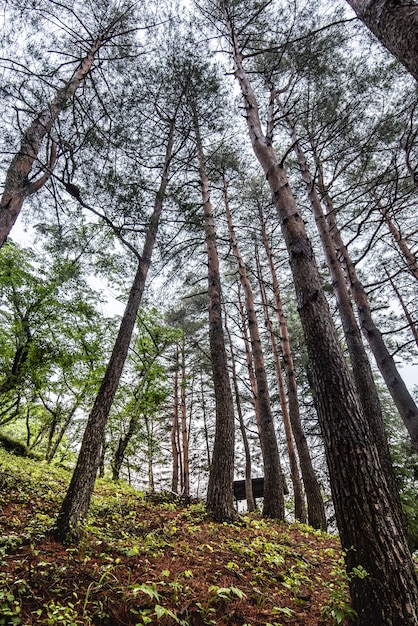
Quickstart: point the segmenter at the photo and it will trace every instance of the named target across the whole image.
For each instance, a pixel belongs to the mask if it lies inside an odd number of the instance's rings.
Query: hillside
[[[337,539],[300,524],[280,524],[264,520],[258,514],[244,515],[237,524],[217,524],[205,518],[203,503],[187,505],[164,494],[147,497],[124,484],[116,484],[103,480],[98,481],[83,541],[77,547],[57,545],[48,535],[70,476],[67,470],[14,456],[0,450],[1,539],[0,546],[0,624],[42,624],[117,626],[149,624],[198,626],[207,624],[253,626],[301,624],[307,626],[343,623],[350,610],[347,604],[347,589],[341,562],[341,550]]]

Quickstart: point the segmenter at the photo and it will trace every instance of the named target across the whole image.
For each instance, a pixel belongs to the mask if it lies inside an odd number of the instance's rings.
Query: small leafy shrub
[[[222,599],[230,601],[235,597],[241,600],[245,598],[245,594],[238,588],[233,586],[229,587],[219,587],[215,585],[211,585],[208,590],[209,596],[212,596],[213,599]]]
[[[48,605],[44,605],[47,614],[46,618],[42,619],[39,623],[49,626],[54,626],[58,625],[63,626],[80,626],[81,622],[77,621],[77,613],[73,604],[70,602],[65,606],[60,603],[51,601]],[[42,610],[39,610],[38,614],[42,615]]]
[[[0,560],[10,551],[14,550],[21,545],[22,545],[23,541],[21,537],[16,535],[12,534],[0,538]]]
[[[345,569],[343,559],[340,559],[339,563],[334,568],[331,572],[335,579],[334,583],[327,583],[329,590],[329,602],[321,608],[321,614],[328,618],[332,619],[337,625],[342,624],[347,620],[356,621],[357,614],[350,604],[348,593],[348,581],[355,577],[362,578],[366,578],[368,575],[367,571],[360,565],[356,567],[348,574]]]
[[[0,433],[0,446],[4,448],[7,452],[12,453],[18,456],[28,456],[29,452],[27,446],[23,443],[4,433]]]
[[[13,593],[7,589],[2,589],[4,590],[0,590],[0,625],[17,625],[21,624],[21,620],[19,616],[20,612],[20,605],[19,601],[15,598]]]

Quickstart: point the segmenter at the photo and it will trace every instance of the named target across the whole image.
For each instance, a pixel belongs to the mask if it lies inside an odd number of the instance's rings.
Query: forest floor
[[[347,586],[338,539],[304,525],[279,523],[263,519],[259,513],[243,515],[236,524],[218,524],[206,518],[203,503],[186,504],[165,494],[149,497],[123,484],[98,479],[90,512],[82,540],[78,546],[62,545],[51,540],[50,531],[70,477],[68,470],[12,455],[0,450],[0,624],[85,626],[166,625],[213,625],[265,626],[346,624],[350,613]]]

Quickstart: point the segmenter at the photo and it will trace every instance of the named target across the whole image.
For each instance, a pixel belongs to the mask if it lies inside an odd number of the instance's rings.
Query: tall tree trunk
[[[105,477],[104,476],[105,470],[105,461],[106,451],[109,445],[109,441],[108,443],[104,435],[103,439],[100,457],[98,475],[101,478]]]
[[[144,370],[139,377],[139,381],[137,384],[133,394],[136,400],[136,404],[132,408],[127,431],[120,438],[111,463],[112,469],[112,478],[114,481],[118,481],[120,477],[120,473],[125,457],[127,447],[137,431],[140,417],[137,406],[139,401],[144,394],[147,382],[147,374]]]
[[[294,121],[275,93],[281,111],[285,118],[289,128],[292,142],[299,166],[303,182],[304,181],[324,253],[325,258],[330,275],[352,367],[352,373],[364,413],[367,417],[373,433],[389,485],[392,487],[392,494],[393,506],[398,508],[398,515],[402,519],[402,510],[398,488],[395,481],[389,447],[384,425],[383,417],[379,398],[372,371],[353,310],[349,293],[342,268],[338,258],[312,175],[304,152],[301,146]]]
[[[326,530],[327,524],[324,504],[320,487],[314,470],[308,445],[301,421],[299,406],[298,393],[293,359],[286,319],[281,298],[280,289],[264,218],[261,206],[259,204],[259,217],[261,226],[263,241],[269,265],[280,333],[280,342],[283,358],[286,377],[288,399],[289,415],[298,455],[306,496],[308,512],[308,522],[312,527]]]
[[[147,437],[147,455],[148,477],[148,492],[152,494],[155,493],[154,466],[153,468],[154,460],[154,432],[152,418],[151,421],[145,413],[144,417],[144,421],[146,429]]]
[[[59,418],[61,411],[61,407],[59,403],[56,409],[53,409],[47,406],[41,397],[44,408],[50,413],[52,417],[51,422],[48,428],[48,438],[45,455],[45,458],[48,464],[50,461],[49,459],[53,441],[55,432],[58,424]]]
[[[255,251],[255,256],[257,267],[257,274],[262,302],[265,324],[269,335],[272,351],[278,387],[283,421],[286,439],[294,499],[294,513],[295,519],[303,523],[307,523],[307,514],[303,490],[299,470],[292,429],[289,414],[280,358],[277,343],[269,313],[267,295],[264,282],[257,245]]]
[[[136,431],[139,419],[138,415],[134,414],[130,419],[128,429],[125,435],[121,436],[120,438],[111,463],[112,469],[112,480],[117,482],[120,478],[120,473],[125,457],[126,450],[129,444],[129,443]],[[135,407],[133,410],[135,411]]]
[[[278,445],[274,425],[263,351],[259,330],[252,288],[249,280],[244,262],[239,250],[229,205],[227,185],[224,175],[223,180],[223,187],[224,203],[231,245],[237,264],[241,284],[244,291],[248,325],[250,335],[254,370],[257,388],[257,396],[259,415],[260,439],[264,471],[264,489],[263,516],[284,520],[284,487]]]
[[[50,176],[56,161],[56,146],[53,141],[50,148],[50,157],[46,173],[36,180],[30,181],[29,177],[32,167],[38,156],[44,139],[48,136],[60,114],[73,98],[75,93],[91,70],[97,53],[106,40],[104,35],[97,38],[92,44],[87,54],[82,60],[71,78],[62,88],[57,90],[56,95],[31,123],[23,135],[20,148],[12,160],[7,172],[4,190],[0,203],[0,247],[3,245],[19,214],[26,198],[40,189]]]
[[[70,425],[72,421],[76,411],[80,403],[80,398],[83,392],[81,392],[75,402],[71,408],[68,412],[63,424],[62,423],[60,427],[54,441],[53,436],[49,439],[46,455],[46,460],[48,464],[52,461],[64,436]],[[52,435],[55,433],[56,428],[54,428],[54,432]]]
[[[221,286],[218,254],[217,250],[213,214],[203,149],[197,117],[195,117],[195,130],[205,224],[206,244],[208,259],[209,326],[209,336],[211,361],[215,394],[216,414],[215,437],[208,487],[206,508],[209,514],[216,520],[223,521],[236,519],[233,498],[234,455],[234,409],[232,393],[230,385],[227,356],[222,322],[221,299]]]
[[[418,4],[413,0],[347,0],[359,18],[363,21],[379,40],[418,81]]]
[[[206,451],[207,459],[207,464],[208,470],[210,470],[211,464],[211,458],[209,442],[209,438],[207,420],[207,415],[205,397],[203,382],[203,374],[201,369],[200,374],[200,382],[201,398],[201,402],[203,418],[203,423],[205,442]]]
[[[32,332],[29,323],[29,312],[19,315],[21,327],[20,331],[16,337],[16,348],[12,364],[8,372],[5,373],[4,379],[0,385],[0,395],[6,394],[10,391],[17,388],[21,384],[27,362],[30,354],[33,341]]]
[[[137,269],[119,330],[106,371],[87,422],[76,466],[70,484],[59,512],[54,533],[55,538],[60,541],[78,540],[81,530],[81,525],[88,511],[100,460],[100,454],[107,420],[127,356],[136,319],[142,297],[156,239],[163,204],[163,200],[168,182],[168,172],[173,148],[174,120],[170,128],[162,176],[145,239],[142,255],[139,260]]]
[[[189,455],[189,441],[187,423],[186,389],[186,378],[185,355],[185,341],[183,336],[181,348],[181,381],[180,388],[181,422],[182,444],[182,455],[183,459],[182,470],[182,495],[188,497],[190,493]]]
[[[253,365],[253,361],[250,340],[248,332],[248,328],[247,319],[242,301],[241,294],[238,289],[237,297],[241,319],[241,329],[244,342],[245,351],[248,376],[253,403],[257,427],[260,435],[260,419],[258,406],[257,387]]]
[[[246,431],[242,409],[237,376],[236,366],[236,362],[233,344],[230,331],[227,324],[226,312],[224,309],[225,327],[227,333],[231,360],[232,374],[232,378],[235,396],[235,402],[239,421],[239,425],[244,448],[245,462],[245,491],[247,506],[247,510],[250,512],[255,511],[256,507],[252,486],[252,468],[250,448]]]
[[[256,98],[243,67],[243,57],[225,4],[225,23],[230,36],[238,79],[244,100],[249,133],[254,152],[262,167],[270,186],[288,251],[298,306],[312,371],[319,419],[324,440],[337,521],[343,548],[346,552],[346,562],[353,605],[358,614],[358,624],[362,626],[414,626],[418,620],[418,586],[416,574],[401,521],[392,507],[392,502],[376,445],[367,420],[360,405],[322,287],[312,248],[285,173],[271,144],[262,131]],[[368,574],[365,578],[357,577],[353,568],[363,566]]]
[[[174,388],[173,411],[171,435],[171,446],[173,458],[172,475],[171,489],[174,493],[178,493],[179,475],[179,459],[180,455],[179,436],[179,423],[178,408],[179,404],[178,379],[179,352],[177,344],[176,349],[176,358],[174,376]]]
[[[357,274],[354,264],[344,243],[336,221],[333,204],[323,179],[321,168],[319,168],[318,187],[325,201],[329,231],[332,237],[340,262],[344,268],[347,281],[357,308],[360,327],[366,339],[375,358],[376,363],[409,434],[414,448],[418,452],[418,408],[398,371],[396,364],[385,343],[381,332],[374,323],[368,297],[365,289]]]

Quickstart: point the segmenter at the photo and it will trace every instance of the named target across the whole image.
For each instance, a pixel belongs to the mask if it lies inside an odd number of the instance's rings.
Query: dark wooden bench
[[[237,480],[233,482],[233,488],[234,496],[237,501],[246,500],[245,485],[245,480]],[[252,478],[252,486],[254,499],[264,497],[264,477],[259,478]]]

